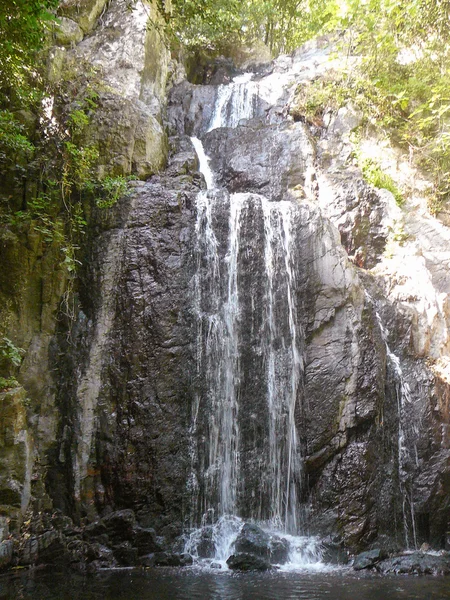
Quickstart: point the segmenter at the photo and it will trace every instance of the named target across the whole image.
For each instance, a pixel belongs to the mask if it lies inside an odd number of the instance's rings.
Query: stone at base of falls
[[[210,558],[214,558],[215,554],[215,545],[213,539],[213,529],[211,526],[207,526],[202,528],[201,535],[199,542],[197,546],[197,551],[198,557],[206,559]]]
[[[264,571],[269,570],[273,568],[268,560],[256,555],[247,553],[239,553],[231,556],[226,561],[229,568],[233,570],[242,571]]]
[[[379,549],[374,549],[369,551],[358,554],[355,558],[353,564],[353,568],[357,571],[374,567],[380,561],[387,558],[387,553],[386,553]]]
[[[120,565],[128,567],[136,565],[138,560],[138,552],[136,548],[132,546],[129,541],[126,541],[114,547],[114,557],[116,558]]]
[[[322,539],[321,543],[323,550],[322,560],[327,564],[344,565],[348,564],[349,560],[348,552],[342,540],[337,536],[330,535],[323,539]]]
[[[246,553],[251,554],[268,559],[270,551],[269,548],[270,539],[269,535],[256,525],[246,523],[242,528],[235,542],[235,549],[237,554]]]
[[[425,575],[450,575],[450,553],[447,552],[437,556],[420,552],[413,552],[415,553],[395,557],[381,561],[376,566],[377,571],[383,574],[402,574]]]
[[[154,566],[165,567],[179,567],[191,565],[193,564],[193,559],[191,555],[186,553],[179,554],[164,552],[159,552],[154,555]]]
[[[275,535],[269,535],[256,525],[245,523],[235,542],[235,551],[239,554],[249,554],[266,559],[273,564],[283,564],[287,562],[289,557],[289,544],[286,539],[280,537]]]
[[[270,547],[270,562],[273,564],[285,564],[289,559],[289,553],[290,549],[289,542],[285,538],[281,538],[277,536],[272,536],[270,542],[269,549]]]
[[[7,540],[0,543],[0,570],[8,567],[11,563],[13,555],[13,540]]]

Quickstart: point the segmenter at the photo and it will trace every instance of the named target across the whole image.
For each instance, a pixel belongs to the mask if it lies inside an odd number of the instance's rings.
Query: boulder
[[[368,569],[373,567],[379,562],[387,557],[386,553],[379,549],[374,549],[369,551],[363,552],[357,555],[354,560],[353,565],[354,570],[360,571],[358,570]]]
[[[93,28],[97,20],[101,14],[108,0],[62,0],[59,7],[59,13],[69,16],[77,22],[84,32],[89,33]]]
[[[446,553],[438,556],[419,552],[399,556],[384,560],[378,563],[376,567],[379,572],[383,574],[403,574],[426,575],[450,575],[450,554]]]
[[[245,523],[235,542],[235,552],[238,554],[250,554],[267,559],[270,557],[270,536],[256,525]]]
[[[54,33],[56,43],[63,46],[80,43],[84,37],[84,33],[81,27],[73,20],[69,18],[65,17],[61,17],[55,26]]]
[[[197,553],[199,558],[214,558],[215,554],[215,545],[213,539],[213,529],[210,525],[206,527],[203,527],[201,533],[199,541],[197,545]]]
[[[152,528],[146,528],[136,527],[134,530],[133,540],[133,544],[137,549],[140,555],[146,555],[152,553],[161,551],[162,549],[161,545],[158,543],[155,530]]]
[[[106,532],[111,539],[124,541],[133,539],[135,534],[136,518],[134,512],[129,509],[122,510],[112,513],[102,519],[102,524],[105,528]]]
[[[245,553],[238,553],[230,556],[226,561],[229,568],[233,570],[240,571],[266,571],[272,568],[268,560],[259,556],[253,554]]]
[[[277,536],[272,536],[269,543],[269,558],[271,564],[284,564],[289,561],[290,546],[288,541],[284,538]]]
[[[154,562],[155,566],[180,566],[180,560],[178,555],[174,555],[170,553],[166,552],[158,552],[154,554]]]
[[[7,540],[0,543],[0,570],[8,567],[11,563],[13,555],[13,540]]]
[[[135,566],[138,562],[138,550],[134,547],[133,547],[129,541],[126,541],[113,548],[114,556],[122,566]]]

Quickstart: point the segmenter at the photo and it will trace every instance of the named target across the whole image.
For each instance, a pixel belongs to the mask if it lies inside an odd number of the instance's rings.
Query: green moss
[[[401,192],[391,176],[385,172],[375,160],[367,158],[361,162],[360,166],[364,177],[368,183],[379,189],[386,189],[392,193],[398,206],[402,206],[405,202],[403,194]]]

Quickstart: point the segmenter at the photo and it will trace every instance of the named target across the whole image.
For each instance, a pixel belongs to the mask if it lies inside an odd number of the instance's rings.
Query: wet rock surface
[[[387,553],[386,553],[379,549],[375,549],[369,551],[358,554],[355,558],[353,562],[353,568],[357,571],[374,567],[378,563],[382,560],[387,558]]]
[[[112,31],[125,32],[137,26],[120,2],[113,1],[96,31],[68,52],[102,67],[111,90],[102,92],[90,136],[102,147],[100,171],[122,174],[134,171],[144,179],[164,166],[169,146],[172,154],[166,169],[144,183],[133,183],[133,193],[105,212],[90,206],[89,226],[73,309],[57,322],[56,314],[66,280],[42,250],[42,241],[27,237],[27,253],[11,242],[1,249],[7,263],[37,265],[36,275],[17,269],[15,284],[28,279],[30,290],[5,296],[5,304],[38,306],[31,315],[15,314],[12,326],[25,323],[28,354],[20,374],[32,400],[23,389],[1,395],[2,410],[0,495],[14,533],[18,532],[30,502],[36,514],[59,508],[58,523],[42,520],[15,545],[4,532],[0,548],[0,565],[68,564],[83,571],[111,566],[189,564],[190,557],[173,551],[172,544],[189,522],[200,524],[206,508],[219,507],[218,465],[209,463],[218,424],[211,416],[213,402],[208,374],[198,368],[212,342],[214,289],[225,306],[234,282],[226,277],[230,265],[232,193],[250,193],[240,210],[236,286],[239,308],[235,317],[236,348],[227,357],[240,355],[234,374],[239,405],[233,412],[239,458],[239,484],[232,502],[245,519],[273,517],[274,481],[286,476],[288,460],[274,461],[270,439],[293,440],[292,428],[275,437],[267,400],[267,357],[280,377],[272,399],[295,387],[294,403],[280,418],[294,423],[296,445],[278,447],[280,455],[303,465],[279,487],[297,509],[307,507],[309,531],[333,538],[326,548],[331,563],[345,561],[346,553],[375,547],[397,549],[426,541],[434,548],[443,548],[448,530],[450,389],[442,357],[448,356],[448,232],[426,219],[400,217],[390,195],[366,184],[350,158],[347,134],[357,121],[347,109],[330,122],[329,130],[288,119],[288,90],[268,105],[267,97],[255,104],[253,117],[209,132],[219,88],[183,82],[171,91],[167,116],[168,142],[163,124],[169,56],[142,21],[126,43],[112,44]],[[287,543],[247,523],[237,541],[230,569],[265,569],[289,559]],[[206,188],[188,135],[201,135],[220,190],[209,205],[218,261],[213,269],[197,246],[206,222],[197,221],[196,195]],[[356,557],[355,568],[376,568],[385,573],[445,573],[449,559],[420,553],[382,560],[383,552],[376,550]],[[309,48],[301,64],[301,53],[281,59],[255,76],[285,74],[296,64],[298,82],[317,76],[325,53]],[[105,3],[83,3],[78,21],[82,29],[90,32]],[[59,44],[80,40],[81,32],[67,20],[75,18],[74,2],[67,2],[65,30],[60,33]],[[393,237],[401,236],[404,222],[408,227],[403,266],[400,254],[391,263],[386,255]],[[215,551],[211,531],[204,527],[197,556],[212,559]],[[282,212],[273,208],[284,201],[292,203],[292,219],[281,226]],[[223,83],[232,73],[225,64],[218,65],[211,83]],[[294,386],[286,373],[296,360],[300,375]],[[199,280],[207,283],[200,308],[195,290]],[[288,259],[280,253],[290,234],[292,242]],[[270,327],[269,305],[274,307],[276,327]],[[418,285],[412,285],[408,270],[417,274]],[[294,344],[291,339],[292,322],[298,327]],[[143,61],[153,47],[154,62]],[[69,515],[84,528],[63,520]],[[219,368],[218,379],[227,379]]]
[[[431,575],[450,575],[450,557],[448,553],[441,556],[437,556],[414,551],[414,553],[389,559],[379,562],[376,566],[377,570],[383,574],[394,574]]]
[[[241,571],[266,571],[272,568],[268,560],[253,554],[243,553],[239,553],[231,556],[227,559],[227,563],[228,567],[232,570]]]
[[[235,555],[239,556],[242,554],[249,554],[266,559],[272,564],[285,564],[288,560],[290,547],[288,541],[276,535],[271,535],[265,532],[258,526],[246,523],[241,530],[234,544]]]

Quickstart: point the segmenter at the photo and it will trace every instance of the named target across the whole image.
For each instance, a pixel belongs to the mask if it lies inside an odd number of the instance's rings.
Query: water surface
[[[145,571],[129,570],[111,571],[84,576],[67,573],[39,572],[23,572],[13,576],[5,576],[0,579],[0,600],[197,600],[378,600],[450,600],[450,578],[401,576],[393,577],[381,577],[368,574],[360,575],[346,571],[327,573],[284,572],[235,574],[230,572],[199,571],[195,569],[150,569]]]

